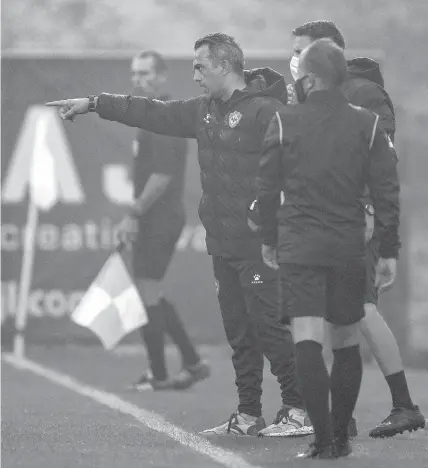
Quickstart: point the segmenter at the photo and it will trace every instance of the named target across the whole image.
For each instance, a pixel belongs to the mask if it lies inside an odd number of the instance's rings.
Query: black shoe
[[[337,459],[336,446],[333,444],[325,446],[321,446],[316,443],[311,443],[306,451],[298,454],[296,457],[298,459]]]
[[[132,384],[131,387],[133,390],[141,392],[144,391],[149,391],[168,390],[175,389],[173,380],[170,379],[160,380],[155,379],[149,371],[144,373],[139,380]]]
[[[201,361],[195,365],[183,367],[183,368],[177,376],[173,378],[174,388],[177,389],[183,390],[188,388],[197,382],[203,380],[207,378],[211,375],[211,369],[209,365],[206,361]]]
[[[352,452],[352,446],[349,440],[350,439],[346,439],[340,440],[341,439],[337,439],[334,441],[337,458],[338,457],[345,457],[349,456]]]
[[[356,421],[357,420],[353,417],[352,417],[348,425],[348,437],[352,439],[358,436],[358,431]]]
[[[412,432],[425,427],[425,418],[421,413],[418,406],[414,406],[412,409],[406,408],[393,408],[389,416],[373,429],[369,433],[370,437],[377,438],[392,437],[399,433],[401,434],[405,431]]]

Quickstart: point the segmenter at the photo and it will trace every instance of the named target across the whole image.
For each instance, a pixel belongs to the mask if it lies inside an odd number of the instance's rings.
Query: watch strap
[[[88,96],[89,102],[88,111],[91,112],[95,112],[96,108],[96,104],[95,100],[96,96],[94,95],[90,95]]]

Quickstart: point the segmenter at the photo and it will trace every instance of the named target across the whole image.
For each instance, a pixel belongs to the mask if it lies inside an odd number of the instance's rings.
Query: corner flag
[[[72,321],[81,326],[88,328],[99,337],[105,349],[113,349],[121,339],[134,330],[139,328],[148,322],[147,314],[139,293],[128,270],[120,251],[115,251],[108,259],[71,316]]]
[[[46,114],[42,114],[39,118],[36,125],[34,146],[30,171],[30,195],[33,202],[39,209],[46,211],[50,210],[58,202],[58,183],[56,175],[54,157],[47,143],[48,125],[48,119]]]
[[[20,275],[18,305],[15,320],[14,354],[21,357],[25,355],[25,343],[24,334],[28,317],[28,299],[32,281],[35,250],[35,241],[39,210],[48,211],[58,202],[58,183],[55,168],[55,160],[47,141],[49,126],[48,113],[43,113],[37,118],[34,134],[34,142],[31,148],[31,158],[25,169],[29,171],[29,179],[30,192],[23,250],[22,263]],[[21,137],[20,141],[21,149],[24,143]]]

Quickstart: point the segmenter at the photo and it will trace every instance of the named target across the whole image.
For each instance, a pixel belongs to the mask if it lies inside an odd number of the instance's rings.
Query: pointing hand
[[[75,99],[70,99],[48,102],[46,106],[58,108],[60,117],[64,120],[68,120],[73,121],[76,115],[81,114],[85,114],[89,112],[89,98],[79,98]]]

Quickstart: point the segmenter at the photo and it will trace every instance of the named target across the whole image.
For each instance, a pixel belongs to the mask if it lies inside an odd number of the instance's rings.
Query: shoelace
[[[282,420],[284,417],[288,420],[289,409],[285,408],[281,408],[278,412],[273,422],[273,424],[279,424]]]
[[[229,418],[228,424],[227,433],[230,433],[231,428],[232,424],[234,418],[237,418],[237,413],[235,412],[231,414]]]

